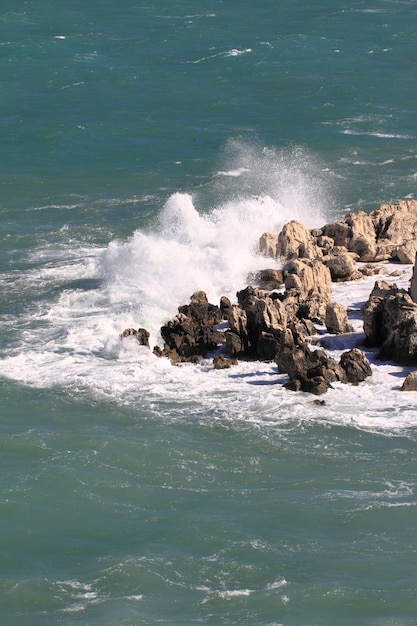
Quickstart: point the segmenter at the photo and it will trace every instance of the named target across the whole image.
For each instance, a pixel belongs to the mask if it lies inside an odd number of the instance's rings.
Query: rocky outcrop
[[[367,377],[372,375],[372,372],[369,360],[361,350],[355,348],[343,353],[340,360],[340,365],[346,373],[346,377],[348,382],[353,384],[357,384],[364,381]]]
[[[379,209],[370,214],[375,230],[377,251],[374,260],[382,260],[391,259],[403,262],[413,263],[415,258],[417,237],[417,200],[404,200],[396,203],[381,205]],[[406,250],[411,247],[415,251],[405,256],[405,254]],[[405,257],[405,261],[400,261],[403,256]]]
[[[288,374],[289,380],[284,386],[288,389],[295,391],[303,391],[319,395],[323,394],[331,387],[331,383],[337,381],[346,382],[346,376],[344,371],[336,361],[326,354],[324,350],[311,350],[306,343],[301,341],[296,342],[290,329],[285,329],[281,338],[279,351],[276,356],[275,360],[280,372]]]
[[[417,364],[417,305],[406,291],[397,288],[396,284],[390,285],[383,281],[377,281],[368,300],[362,308],[364,331],[368,345],[379,347],[379,358],[387,360],[389,359],[403,365]]]
[[[398,202],[382,205],[369,215],[362,211],[348,213],[343,219],[309,231],[296,221],[291,221],[284,226],[277,237],[270,233],[260,243],[260,249],[272,256],[277,256],[287,260],[296,258],[321,259],[331,268],[333,281],[351,279],[353,270],[352,263],[344,256],[345,265],[342,271],[339,269],[342,259],[335,259],[343,249],[343,254],[349,253],[362,262],[394,261],[406,264],[414,263],[417,251],[417,200],[404,200]]]
[[[320,260],[300,259],[295,259],[287,262],[283,268],[285,289],[288,291],[295,290],[304,300],[313,294],[319,294],[326,302],[331,300],[331,275],[330,271]]]
[[[325,325],[329,333],[334,334],[342,334],[352,332],[354,331],[353,327],[348,320],[347,311],[343,305],[335,302],[331,302],[327,304],[325,318]]]
[[[277,237],[265,232],[260,239],[260,251],[264,256],[283,259],[283,267],[262,270],[251,277],[251,284],[237,293],[237,304],[222,296],[219,306],[209,303],[204,291],[194,292],[188,304],[180,306],[176,315],[160,329],[164,348],[156,347],[154,353],[171,359],[172,363],[195,362],[210,356],[216,369],[225,369],[236,363],[237,358],[275,361],[280,372],[288,375],[287,388],[322,394],[336,381],[357,384],[372,374],[369,362],[364,353],[356,348],[343,353],[339,364],[322,349],[312,349],[310,336],[318,333],[315,324],[325,325],[329,334],[345,334],[353,331],[344,306],[332,301],[332,282],[356,279],[380,271],[375,261],[392,260],[407,262],[416,257],[417,243],[417,202],[409,200],[382,206],[370,215],[361,212],[348,214],[340,221],[310,231],[296,221],[289,222]],[[415,268],[409,292],[379,279],[362,309],[364,330],[367,346],[379,348],[379,357],[408,365],[417,364],[417,272]],[[149,333],[144,329],[127,329],[120,337],[135,337],[141,345],[149,346]],[[356,260],[365,263],[358,272]]]
[[[417,371],[413,371],[413,372],[408,373],[402,385],[401,390],[402,391],[417,391]]]
[[[146,329],[142,328],[136,329],[138,330],[132,328],[128,328],[121,333],[120,338],[133,337],[138,341],[139,345],[145,346],[149,348],[150,347],[149,340],[150,334]]]
[[[296,221],[291,221],[284,226],[278,236],[276,250],[276,254],[281,257],[287,259],[297,258],[312,259],[321,258],[323,254],[321,249],[317,244],[313,236],[303,225]]]
[[[413,271],[412,276],[410,283],[410,296],[413,301],[413,302],[417,303],[417,257],[416,255],[415,259]]]
[[[191,296],[190,303],[179,307],[177,315],[161,328],[161,335],[164,341],[163,350],[155,348],[154,352],[159,356],[168,356],[173,363],[190,361],[194,363],[217,349],[224,341],[224,333],[217,329],[217,325],[223,320],[223,314],[219,307],[208,302],[205,292],[199,291]]]
[[[409,294],[403,290],[399,289],[395,284],[390,284],[383,281],[376,281],[375,285],[371,293],[367,302],[362,306],[363,324],[364,331],[366,338],[367,344],[371,346],[381,346],[397,328],[410,319],[416,318],[417,314],[417,306],[412,300]]]
[[[334,247],[328,255],[323,258],[324,265],[329,268],[332,281],[337,282],[349,280],[354,280],[359,278],[362,276],[356,270],[355,261],[355,257],[344,248],[340,247]]]

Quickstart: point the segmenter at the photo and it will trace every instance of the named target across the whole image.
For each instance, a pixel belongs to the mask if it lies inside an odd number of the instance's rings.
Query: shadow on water
[[[257,372],[252,372],[236,374],[231,374],[230,378],[242,380],[246,380],[248,384],[257,386],[266,385],[282,384],[282,380],[278,379],[280,375],[278,371],[267,372],[255,371]],[[270,379],[273,378],[273,380]]]

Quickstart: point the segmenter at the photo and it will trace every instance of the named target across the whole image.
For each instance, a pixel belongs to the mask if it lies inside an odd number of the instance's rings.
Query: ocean
[[[131,339],[119,340],[123,329],[145,327],[151,334],[151,346],[162,345],[159,329],[196,290],[204,290],[215,305],[223,294],[234,301],[251,273],[275,263],[257,255],[257,241],[264,231],[277,232],[291,218],[315,228],[357,210],[371,211],[386,202],[415,197],[417,180],[416,0],[211,0],[102,1],[3,0],[0,9],[0,240],[0,381],[1,447],[0,622],[6,626],[190,626],[196,624],[266,626],[400,626],[417,624],[417,415],[415,394],[399,391],[407,369],[377,360],[375,351],[366,349],[374,375],[358,386],[335,384],[318,407],[308,394],[288,392],[274,363],[242,362],[228,370],[214,370],[210,359],[176,368]],[[333,299],[348,306],[355,333],[332,342],[331,355],[363,342],[360,307],[367,299],[376,277],[334,285]],[[407,289],[412,267],[386,265],[382,277]]]

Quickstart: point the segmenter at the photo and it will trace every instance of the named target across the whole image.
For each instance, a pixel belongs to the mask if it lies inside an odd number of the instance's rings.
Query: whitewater
[[[294,217],[310,228],[325,224],[318,183],[304,170],[307,155],[288,184],[287,170],[294,165],[294,154],[282,173],[283,160],[265,150],[251,168],[248,155],[246,166],[229,170],[232,178],[257,177],[264,164],[273,166],[267,177],[272,194],[236,198],[205,212],[199,211],[191,194],[177,192],[168,198],[152,227],[135,231],[124,240],[113,240],[105,247],[86,248],[75,244],[58,249],[52,245],[34,250],[27,259],[30,269],[17,278],[6,274],[2,280],[19,293],[41,292],[40,301],[27,307],[17,318],[6,320],[19,334],[0,362],[0,372],[8,378],[36,388],[56,388],[84,401],[111,402],[135,406],[175,420],[191,402],[195,416],[211,415],[262,423],[281,422],[298,419],[344,424],[373,431],[413,427],[417,419],[411,397],[399,391],[407,369],[376,361],[375,350],[366,351],[373,363],[373,377],[356,387],[338,384],[326,396],[326,407],[317,409],[306,394],[294,394],[281,388],[287,377],[279,374],[274,363],[244,362],[226,373],[213,370],[211,358],[198,365],[172,366],[167,358],[157,358],[133,338],[120,339],[123,329],[143,327],[149,330],[151,346],[162,345],[159,330],[197,290],[205,290],[211,303],[218,304],[223,295],[236,302],[236,292],[249,284],[251,274],[271,266],[280,267],[280,261],[261,256],[258,251],[259,236],[265,232],[278,233],[284,224]],[[364,343],[360,308],[366,301],[376,279],[365,276],[361,281],[333,284],[333,300],[345,305],[355,329],[353,335],[330,341],[332,355],[338,358],[343,350]],[[408,290],[412,266],[384,264],[379,277]],[[228,172],[220,171],[216,176],[227,176]],[[326,340],[324,328],[317,330]]]

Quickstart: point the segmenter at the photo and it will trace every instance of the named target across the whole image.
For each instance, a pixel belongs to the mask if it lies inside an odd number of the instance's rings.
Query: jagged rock
[[[315,292],[313,292],[304,300],[300,302],[300,305],[296,315],[297,318],[303,320],[308,320],[320,324],[324,323],[328,301],[319,294]]]
[[[397,285],[381,280],[377,280],[366,303],[362,306],[361,310],[363,318],[363,327],[368,346],[380,346],[388,336],[391,329],[387,327],[384,310],[385,308],[384,300],[390,296],[394,296],[398,291]]]
[[[226,347],[226,351],[229,356],[235,358],[233,357],[243,356],[248,350],[247,346],[240,335],[234,332],[230,331],[225,331]]]
[[[360,212],[347,214],[344,219],[332,224],[325,225],[322,230],[322,235],[329,238],[334,242],[333,245],[337,247],[344,247],[350,252],[357,254],[361,261],[366,262],[374,260],[376,252],[376,235],[372,219],[364,211],[358,211]]]
[[[237,364],[237,360],[235,359],[231,359],[227,358],[222,354],[220,354],[213,359],[213,363],[214,369],[227,369]]]
[[[335,247],[323,260],[323,262],[330,270],[332,281],[336,282],[346,280],[350,280],[355,274],[355,263],[352,255],[343,248]]]
[[[332,303],[327,304],[325,318],[325,324],[328,332],[332,334],[340,334],[352,332],[354,331],[353,327],[348,320],[346,308],[342,304],[334,302],[330,302]]]
[[[397,252],[407,244],[416,241],[417,227],[417,200],[403,200],[395,203],[381,205],[378,210],[371,212],[370,217],[373,222],[376,234],[376,238],[377,250],[375,260],[395,259],[400,260]]]
[[[145,328],[140,328],[136,330],[132,328],[128,328],[121,333],[120,337],[123,338],[130,336],[134,336],[140,345],[145,346],[149,348],[150,347],[149,340],[150,334]]]
[[[274,299],[265,295],[258,289],[250,286],[237,293],[239,307],[232,308],[232,314],[229,319],[230,330],[240,337],[245,356],[269,360],[269,356],[274,337],[286,326],[287,316],[285,308],[279,299]],[[229,342],[234,341],[233,349],[236,344],[235,338],[229,338]]]
[[[220,300],[220,311],[223,319],[227,320],[228,319],[232,309],[232,304],[230,300],[230,299],[225,296],[222,296]]]
[[[408,365],[417,363],[417,305],[413,301],[408,293],[383,281],[377,281],[368,301],[362,308],[364,329],[368,345],[380,347],[379,357],[383,359],[391,359],[400,364]]]
[[[310,232],[301,224],[294,220],[285,225],[279,234],[276,249],[277,255],[285,259],[300,258],[305,258],[314,259],[322,256],[322,252],[315,242],[313,237]]]
[[[417,364],[417,315],[401,320],[392,331],[382,345],[379,354],[379,358],[386,359],[391,359],[397,363],[403,365],[413,365]]]
[[[214,350],[225,341],[224,334],[215,327],[223,318],[220,308],[209,303],[205,293],[201,291],[192,295],[189,305],[180,306],[178,314],[165,325],[161,327],[161,335],[165,343],[161,355],[169,356],[172,361],[177,362],[177,357],[183,361],[194,361],[204,357],[209,353]]]
[[[400,246],[395,249],[394,253],[399,262],[403,264],[413,264],[415,261],[417,250],[417,240],[413,240],[407,242]]]
[[[266,232],[260,237],[259,242],[259,251],[261,255],[267,257],[276,258],[277,254],[277,237],[270,233]]]
[[[401,390],[402,391],[417,391],[417,371],[413,371],[413,372],[408,373],[402,385]]]
[[[208,302],[207,297],[204,291],[200,291],[193,294],[188,305],[183,305],[178,308],[179,313],[191,318],[194,324],[202,326],[209,326],[218,324],[222,321],[223,317],[222,313],[219,307]]]
[[[416,258],[414,264],[412,276],[410,284],[410,296],[413,301],[417,303],[417,256]]]
[[[256,348],[256,358],[262,361],[273,361],[278,351],[280,346],[279,342],[279,338],[275,334],[262,331],[259,335],[257,339]]]
[[[371,368],[369,361],[364,353],[360,349],[355,348],[343,353],[340,360],[340,364],[346,373],[346,378],[349,383],[357,384],[373,374]]]
[[[284,280],[283,277],[283,273],[281,269],[263,269],[258,272],[252,276],[251,282],[255,283],[256,286],[263,290],[270,291],[280,288],[283,284]]]
[[[346,382],[346,374],[339,364],[322,350],[312,350],[305,344],[301,343],[297,346],[290,330],[286,329],[282,334],[280,344],[280,348],[275,359],[278,368],[281,373],[287,373],[289,377],[289,382],[285,384],[285,387],[291,390],[299,390],[319,395],[326,392],[333,382],[338,381]]]
[[[330,301],[331,297],[331,277],[330,270],[319,260],[295,259],[286,263],[283,269],[285,282],[284,283],[287,291],[294,289],[299,293],[304,300],[313,293],[319,293],[325,300]]]

